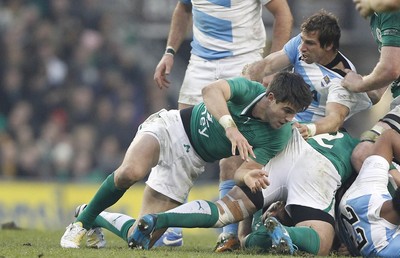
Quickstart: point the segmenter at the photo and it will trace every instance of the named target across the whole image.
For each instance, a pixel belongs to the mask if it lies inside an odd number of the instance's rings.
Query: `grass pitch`
[[[129,249],[126,243],[121,239],[106,230],[105,235],[107,242],[107,247],[103,249],[92,249],[84,247],[77,249],[62,249],[59,244],[60,238],[64,232],[63,230],[51,231],[27,230],[18,229],[20,230],[0,230],[0,258],[23,257],[61,257],[68,258],[78,257],[76,258],[89,257],[117,257],[122,258],[126,257],[157,258],[161,257],[166,258],[207,257],[252,257],[256,254],[237,253],[221,254],[213,253],[213,248],[218,234],[212,229],[206,229],[187,234],[184,232],[184,246],[177,248],[169,247],[157,248],[150,250],[135,250]]]
[[[222,253],[218,254],[213,252],[218,233],[212,229],[199,229],[195,232],[184,233],[184,246],[179,248],[167,247],[157,248],[149,250],[130,250],[125,242],[108,231],[104,231],[107,242],[107,247],[103,249],[92,249],[84,247],[77,249],[62,249],[59,244],[60,238],[64,232],[63,230],[51,231],[29,230],[18,229],[20,230],[0,230],[0,258],[42,257],[71,258],[77,257],[78,258],[105,257],[109,258],[114,257],[122,258],[126,257],[155,258],[177,258],[200,257],[241,257],[245,258],[250,257],[261,257],[265,258],[272,257],[292,257],[290,256],[258,254],[256,252],[246,251],[240,251],[232,253]],[[300,256],[312,257],[313,256],[299,255]]]

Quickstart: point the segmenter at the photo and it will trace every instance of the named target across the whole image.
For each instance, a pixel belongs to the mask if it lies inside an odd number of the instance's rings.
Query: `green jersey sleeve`
[[[383,46],[389,46],[400,47],[400,11],[395,12],[391,12],[375,14],[371,15],[370,25],[373,36],[379,47],[379,50]]]
[[[230,101],[235,104],[243,104],[245,103],[246,105],[254,100],[254,96],[257,96],[266,92],[266,88],[260,83],[253,81],[247,79],[243,77],[233,77],[235,78],[227,79],[227,81],[230,86],[231,91],[231,95],[229,101]]]

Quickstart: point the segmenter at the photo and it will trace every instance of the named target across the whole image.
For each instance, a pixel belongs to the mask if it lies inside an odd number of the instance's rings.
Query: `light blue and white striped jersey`
[[[284,50],[290,61],[293,66],[294,72],[300,74],[306,82],[309,85],[314,97],[310,106],[304,111],[297,114],[296,113],[295,120],[305,122],[313,122],[325,117],[326,103],[329,102],[335,102],[347,106],[349,109],[349,114],[346,119],[358,112],[369,108],[373,105],[366,93],[354,93],[350,92],[341,86],[341,81],[343,78],[339,71],[331,69],[316,63],[308,64],[300,59],[302,55],[300,49],[302,41],[299,34],[284,45]],[[343,54],[339,52],[337,56],[347,69],[356,70],[353,64]]]
[[[181,0],[182,3],[192,5],[193,20],[193,40],[191,44],[192,49],[191,53],[204,59],[211,60],[219,59],[248,53],[258,51],[262,52],[266,42],[266,33],[261,14],[263,6],[271,0]]]
[[[384,202],[392,199],[387,188],[389,165],[386,160],[379,156],[372,156],[366,159],[361,170],[355,181],[343,196],[339,206],[340,214],[338,219],[342,220],[344,227],[340,233],[351,240],[347,244],[353,245],[348,248],[354,248],[358,250],[363,257],[400,257],[400,227],[391,223],[380,217],[381,208]]]

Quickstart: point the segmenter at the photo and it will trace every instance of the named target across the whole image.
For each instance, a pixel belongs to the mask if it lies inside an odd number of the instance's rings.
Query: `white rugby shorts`
[[[290,215],[290,205],[299,205],[325,211],[334,217],[334,199],[336,191],[341,186],[341,179],[339,174],[336,169],[330,161],[304,141],[297,129],[293,129],[293,136],[284,150],[271,160],[264,168],[269,174],[268,176],[270,184],[267,188],[263,190],[264,201],[264,205],[268,206],[274,202],[280,200],[286,200],[286,210]]]
[[[258,51],[242,55],[234,56],[216,60],[207,60],[192,54],[190,58],[182,85],[180,90],[178,102],[182,104],[195,105],[203,101],[201,92],[204,87],[219,79],[225,79],[240,76],[245,65],[262,59],[262,55]]]
[[[190,190],[198,176],[203,173],[206,162],[199,157],[192,146],[185,132],[180,115],[178,110],[165,111],[164,109],[152,115],[140,126],[137,134],[151,134],[159,141],[160,147],[160,155],[158,164],[151,171],[146,184],[156,191],[167,196],[172,199],[181,203],[185,203]]]
[[[364,162],[356,179],[343,196],[341,204],[343,203],[348,199],[353,199],[361,196],[373,194],[380,195],[388,194],[388,189],[387,187],[389,174],[388,172],[389,168],[389,164],[383,157],[376,155],[372,155],[367,157]]]

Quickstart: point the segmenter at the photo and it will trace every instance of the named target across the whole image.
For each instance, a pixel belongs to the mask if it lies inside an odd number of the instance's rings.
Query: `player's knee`
[[[138,181],[139,181],[145,177],[142,173],[137,173],[138,170],[133,166],[131,165],[121,165],[115,172],[114,176],[115,186],[121,189],[125,189],[128,188]]]
[[[366,141],[358,144],[353,151],[352,154],[351,158],[352,164],[354,168],[357,172],[360,170],[363,163],[365,159],[369,156],[372,149],[373,143],[368,141]]]
[[[234,174],[235,172],[231,170],[224,170],[220,168],[220,181],[222,181],[233,180],[234,178]]]
[[[320,240],[320,244],[319,249],[317,255],[320,256],[328,256],[331,250],[333,245],[334,235],[333,227],[331,230],[326,230],[320,231],[322,230],[316,230]]]
[[[220,170],[220,179],[221,181],[232,180],[234,177],[235,172],[239,167],[241,165],[242,161],[236,157],[232,157],[228,158],[225,158],[220,160],[219,164]]]
[[[320,249],[317,255],[320,256],[329,256],[332,245],[326,245],[325,243],[321,242],[320,245]]]
[[[333,245],[334,236],[334,232],[327,234],[326,233],[322,234],[319,231],[318,234],[320,238],[320,248],[317,255],[320,256],[329,256],[331,250]]]

